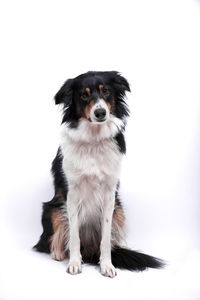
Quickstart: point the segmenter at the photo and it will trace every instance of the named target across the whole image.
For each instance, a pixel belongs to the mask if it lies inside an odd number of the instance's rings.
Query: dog
[[[93,264],[100,264],[100,271],[102,275],[113,278],[116,274],[116,268],[135,270],[143,270],[147,268],[159,268],[163,267],[163,261],[155,257],[125,248],[121,244],[124,239],[124,231],[125,217],[119,194],[119,176],[122,157],[126,152],[126,146],[124,134],[126,124],[126,120],[129,115],[129,109],[125,100],[126,92],[130,92],[129,82],[117,71],[98,72],[90,71],[72,79],[68,79],[60,89],[55,96],[55,104],[63,106],[63,114],[60,146],[56,156],[52,163],[52,174],[54,179],[55,195],[52,200],[43,204],[43,211],[42,218],[43,232],[38,243],[34,247],[37,251],[51,253],[53,259],[60,261],[69,258],[67,272],[74,275],[80,273],[82,262]]]

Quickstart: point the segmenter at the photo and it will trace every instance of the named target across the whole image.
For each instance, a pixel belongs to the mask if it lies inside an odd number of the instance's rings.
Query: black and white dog
[[[124,99],[126,91],[131,91],[126,79],[117,72],[89,72],[72,79],[67,80],[55,96],[55,104],[63,104],[63,111],[62,132],[60,146],[52,165],[52,173],[54,178],[55,194],[52,200],[43,204],[43,213],[42,218],[43,232],[38,243],[35,247],[38,251],[50,253],[55,260],[69,259],[67,270],[70,274],[77,274],[81,272],[81,261],[96,264],[100,263],[100,270],[102,275],[112,277],[116,275],[115,267],[133,270],[143,270],[148,267],[159,268],[163,265],[162,261],[154,257],[124,248],[120,245],[124,237],[124,225],[125,219],[118,192],[120,167],[122,158],[126,151],[124,132],[129,109]]]

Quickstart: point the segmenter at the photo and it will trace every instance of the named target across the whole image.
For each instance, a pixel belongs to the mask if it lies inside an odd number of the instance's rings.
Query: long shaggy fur
[[[52,200],[43,204],[42,222],[43,232],[38,242],[34,247],[39,252],[51,253],[52,257],[57,260],[62,260],[66,257],[70,258],[68,272],[75,275],[81,271],[79,252],[83,262],[94,264],[100,263],[101,273],[106,276],[114,277],[116,273],[114,267],[135,271],[141,271],[147,268],[161,268],[164,264],[162,260],[139,252],[123,248],[125,218],[119,194],[119,178],[121,158],[126,152],[126,145],[124,135],[126,119],[129,115],[129,110],[125,100],[125,92],[130,90],[128,81],[117,72],[89,72],[72,79],[67,80],[55,96],[55,104],[63,104],[63,113],[61,142],[55,158],[52,163],[52,173],[54,181],[55,194]]]

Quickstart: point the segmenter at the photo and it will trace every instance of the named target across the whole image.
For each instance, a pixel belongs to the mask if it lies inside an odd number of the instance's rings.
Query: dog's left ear
[[[116,73],[116,77],[115,75],[114,82],[119,85],[120,85],[120,86],[123,90],[124,91],[129,91],[129,92],[131,91],[128,81],[117,72]]]

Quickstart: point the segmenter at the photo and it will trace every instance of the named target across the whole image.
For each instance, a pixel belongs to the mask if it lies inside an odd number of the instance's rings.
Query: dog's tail
[[[147,268],[157,268],[159,269],[165,266],[165,265],[164,261],[158,258],[145,254],[135,251],[124,248],[118,246],[114,246],[112,250],[111,256],[112,258],[112,262],[115,267],[122,269],[127,269],[131,271],[142,271],[146,269]]]
[[[142,253],[118,246],[114,246],[112,249],[111,254],[112,264],[116,267],[122,269],[126,269],[132,271],[142,271],[148,268],[155,268],[159,269],[165,266],[165,262],[161,259]],[[99,253],[88,253],[88,251],[84,253],[82,253],[82,258],[84,262],[94,265],[97,265],[99,262]]]

